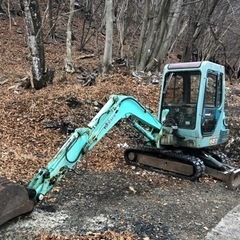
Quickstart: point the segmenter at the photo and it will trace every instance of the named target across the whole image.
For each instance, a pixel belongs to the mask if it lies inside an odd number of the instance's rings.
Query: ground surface
[[[221,240],[230,239],[234,240],[238,240],[240,237],[240,230],[239,226],[240,218],[240,205],[238,205],[226,214],[212,231],[207,234],[206,239],[207,240],[214,240],[212,239]]]
[[[174,239],[188,240],[203,239],[206,235],[221,219],[225,214],[239,203],[239,191],[231,191],[225,188],[225,184],[205,176],[197,182],[191,182],[146,171],[126,166],[123,158],[124,146],[137,146],[140,140],[138,135],[123,121],[114,128],[87,156],[88,166],[87,171],[79,175],[70,172],[46,198],[41,204],[37,205],[32,214],[13,220],[0,228],[0,239],[146,239]],[[53,85],[38,91],[22,88],[19,84],[30,69],[29,55],[23,33],[24,29],[19,18],[9,31],[8,19],[4,20],[0,30],[0,55],[1,59],[0,74],[0,98],[1,116],[0,135],[1,139],[0,148],[1,159],[0,174],[18,182],[27,183],[39,168],[45,166],[54,155],[75,127],[84,127],[95,115],[112,94],[118,94],[122,93],[135,96],[141,103],[156,113],[159,95],[159,85],[150,85],[148,81],[136,79],[117,67],[112,75],[98,76],[93,86],[82,86],[77,80],[80,74],[64,75],[61,69],[65,45],[55,43],[46,45],[48,62],[56,68],[56,75]],[[228,154],[232,165],[240,166],[239,161],[240,146],[239,129],[239,109],[240,95],[238,83],[228,84],[227,89],[227,108],[231,138],[227,145],[221,147],[222,151]],[[80,60],[76,63],[91,71],[93,58]],[[78,170],[84,169],[80,164]],[[76,55],[84,54],[76,51]]]

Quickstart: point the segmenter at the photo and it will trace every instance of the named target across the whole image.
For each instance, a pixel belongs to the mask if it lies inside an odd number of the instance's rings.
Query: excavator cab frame
[[[224,109],[225,95],[225,80],[224,67],[220,65],[207,61],[202,62],[178,63],[165,65],[163,76],[162,88],[159,105],[159,111],[158,116],[160,121],[162,121],[162,111],[168,109],[170,113],[166,116],[165,125],[177,125],[177,136],[173,138],[172,142],[163,141],[162,145],[173,145],[194,148],[201,148],[218,145],[227,141],[229,136],[229,130],[226,124],[226,118]]]

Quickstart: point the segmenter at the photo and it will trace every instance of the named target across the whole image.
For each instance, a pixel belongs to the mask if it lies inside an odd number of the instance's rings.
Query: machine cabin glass
[[[187,129],[195,129],[196,125],[196,112],[198,99],[199,89],[201,77],[201,71],[188,71],[184,71],[172,72],[168,72],[165,76],[163,89],[162,104],[162,109],[169,109],[169,112],[164,123],[162,124],[169,125],[176,125],[180,128]]]
[[[214,72],[209,71],[207,74],[205,89],[204,103],[203,110],[203,115],[201,128],[203,136],[204,135],[212,135],[216,127],[217,122],[222,110],[222,85],[223,77],[222,73],[218,74]]]

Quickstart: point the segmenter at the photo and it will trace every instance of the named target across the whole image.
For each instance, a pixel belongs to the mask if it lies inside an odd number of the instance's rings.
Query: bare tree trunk
[[[228,5],[230,4],[225,4],[225,6],[222,6],[221,11],[218,12],[218,25],[213,27],[211,23],[210,18],[212,16],[213,12],[217,5],[217,4],[216,0],[214,0],[212,8],[210,12],[209,11],[208,24],[207,31],[210,35],[208,39],[209,42],[204,45],[203,45],[206,50],[204,54],[206,59],[210,59],[212,57],[216,57],[216,53],[218,49],[221,49],[222,54],[224,57],[224,61],[226,61],[226,47],[228,43],[223,43],[222,39],[228,32],[230,26],[227,27],[229,28],[223,29],[224,19],[225,21],[225,19],[230,6]]]
[[[79,51],[84,50],[85,47],[87,43],[91,40],[94,35],[98,35],[96,34],[101,31],[102,27],[101,28],[102,23],[96,19],[96,17],[101,9],[101,7],[103,3],[100,0],[97,4],[93,2],[90,2],[86,1],[86,2],[84,5],[84,12],[85,12],[83,21],[82,26],[81,33],[81,37],[79,47]]]
[[[38,0],[21,0],[21,3],[24,8],[26,26],[28,38],[28,45],[31,52],[32,60],[32,79],[31,83],[32,87],[36,89],[40,89],[45,86],[49,83],[52,83],[54,76],[54,70],[47,70],[46,72],[45,65],[45,59],[44,46],[42,30],[41,26],[42,22],[40,12]]]
[[[3,1],[4,0],[0,0],[0,13],[7,13],[7,9]]]
[[[172,1],[168,0],[164,0],[152,1],[145,0],[145,8],[144,19],[142,27],[141,34],[135,61],[135,69],[140,70],[149,71],[157,68],[159,69],[161,64],[163,60],[166,56],[171,45],[175,38],[178,24],[179,14],[181,10],[182,0]]]
[[[49,25],[48,34],[49,39],[54,41],[56,40],[56,36],[55,31],[56,33],[56,27],[58,19],[61,18],[60,13],[61,6],[63,6],[64,7],[60,0],[58,1],[48,0],[47,5],[47,7],[45,11],[45,15],[43,15],[43,22],[45,22],[45,18],[49,19],[47,21]],[[64,5],[66,4],[65,2]]]
[[[150,11],[150,1],[146,0],[145,1],[145,9],[144,13],[142,26],[141,31],[140,37],[137,50],[135,55],[135,59],[134,64],[136,69],[138,70],[142,70],[143,69],[139,69],[139,64],[142,57],[141,56],[143,52],[143,48],[146,37],[146,35],[148,32],[149,15]]]
[[[178,32],[178,23],[182,8],[183,1],[182,0],[179,0],[175,1],[170,10],[170,15],[168,16],[168,20],[165,25],[169,26],[165,29],[167,29],[165,37],[165,39],[160,47],[155,49],[159,49],[158,52],[158,59],[162,56],[166,55],[170,48],[172,43],[175,41],[177,34],[181,34],[181,32],[182,31]],[[162,25],[163,29],[165,27],[164,24]],[[185,27],[183,26],[182,26],[183,28]]]
[[[66,72],[71,73],[73,73],[75,71],[73,66],[72,53],[71,49],[72,45],[72,25],[74,13],[74,5],[75,1],[74,0],[70,0],[70,10],[68,22],[67,27],[67,31],[66,48],[65,66],[65,68]]]
[[[168,50],[169,55],[173,50],[176,44],[179,39],[184,33],[186,29],[189,24],[189,20],[184,20],[182,24],[181,25],[180,29],[178,29],[176,36],[174,39],[174,40],[171,46],[170,47],[169,52]]]
[[[55,38],[55,26],[53,20],[53,8],[52,4],[53,6],[52,0],[48,0],[48,7],[49,15],[48,13],[49,24],[50,32],[49,30],[49,35],[52,40],[56,39]]]
[[[112,61],[112,51],[113,33],[113,1],[111,0],[105,0],[105,8],[106,30],[105,46],[104,50],[103,63],[103,73],[106,73],[109,69],[111,65]]]
[[[163,60],[168,53],[169,49],[171,46],[173,41],[176,36],[177,28],[178,24],[176,23],[179,21],[179,17],[181,10],[183,0],[176,0],[172,6],[168,4],[164,6],[164,10],[161,15],[162,15],[162,20],[160,26],[159,25],[160,30],[159,34],[160,38],[161,39],[157,41],[153,51],[152,57],[150,59],[146,67],[147,70],[154,68],[157,66],[159,71]]]
[[[211,35],[209,28],[210,24],[210,20],[217,5],[219,1],[217,0],[203,0],[205,1],[196,2],[196,4],[193,3],[192,9],[187,9],[188,12],[190,12],[189,17],[190,18],[189,23],[189,29],[187,33],[188,36],[184,53],[183,54],[182,61],[192,61],[206,59],[207,55],[209,55],[210,51],[209,45],[210,47],[213,38]],[[207,50],[204,49],[203,45],[207,45]]]
[[[152,10],[154,14],[153,18],[150,20],[149,31],[148,35],[146,37],[145,46],[140,63],[139,64],[139,68],[146,71],[148,71],[152,68],[146,68],[150,60],[153,58],[157,60],[155,55],[154,57],[154,53],[156,50],[156,46],[158,46],[162,44],[164,35],[164,31],[167,27],[166,22],[167,18],[168,18],[171,1],[167,0],[160,0],[157,4],[152,6]]]
[[[120,56],[123,60],[124,58],[124,45],[125,29],[125,16],[128,6],[128,0],[124,0],[121,5],[120,8],[119,12],[117,16],[117,27],[119,34],[119,42]]]

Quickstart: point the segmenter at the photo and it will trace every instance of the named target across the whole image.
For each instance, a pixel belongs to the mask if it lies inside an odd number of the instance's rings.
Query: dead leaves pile
[[[111,231],[106,231],[106,232],[102,234],[100,233],[89,233],[84,236],[72,236],[68,237],[62,236],[41,236],[40,235],[39,240],[133,240],[138,239],[129,233],[118,233]]]
[[[62,132],[61,126],[68,123],[72,128],[81,127],[85,127],[107,101],[110,95],[115,94],[121,94],[134,95],[142,104],[156,109],[158,95],[156,86],[137,85],[133,78],[120,75],[98,78],[98,84],[94,86],[89,86],[83,87],[77,83],[71,80],[66,84],[54,84],[46,88],[39,91],[29,90],[22,89],[18,94],[8,89],[7,85],[1,86],[0,91],[0,102],[1,114],[0,118],[1,156],[0,174],[4,175],[13,180],[28,181],[40,167],[44,167],[51,159],[69,136],[68,132]],[[128,141],[128,129],[123,122],[110,131],[107,135],[92,151],[88,156],[89,162],[89,167],[93,170],[107,171],[123,164],[122,149],[116,146],[122,144]],[[68,99],[75,99],[78,105],[71,106]],[[147,96],[152,96],[150,102]],[[51,125],[56,127],[48,127]]]

